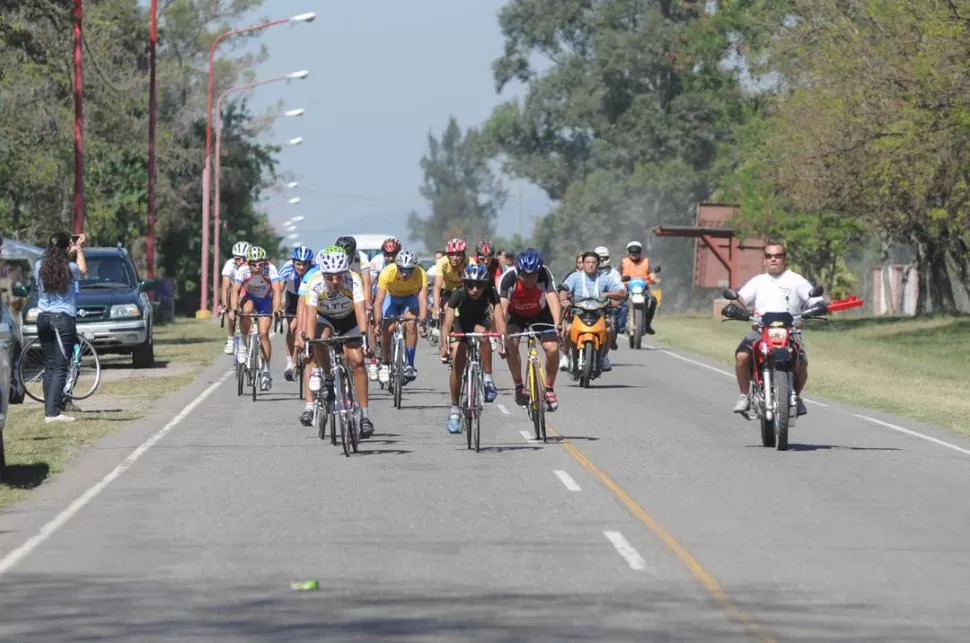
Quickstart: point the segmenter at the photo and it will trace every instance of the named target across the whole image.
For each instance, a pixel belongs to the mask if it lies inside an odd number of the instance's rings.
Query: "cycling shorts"
[[[406,309],[416,315],[420,312],[418,294],[411,295],[399,297],[389,295],[386,296],[383,303],[382,316],[385,318],[398,316],[403,314]]]

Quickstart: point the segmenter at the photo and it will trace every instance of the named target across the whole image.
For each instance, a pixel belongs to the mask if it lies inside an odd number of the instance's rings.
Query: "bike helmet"
[[[527,248],[518,255],[515,262],[516,268],[519,272],[530,273],[538,272],[543,266],[543,260],[539,252],[534,248]]]
[[[466,242],[463,239],[453,238],[447,242],[445,249],[446,254],[462,253],[466,252],[467,246]]]
[[[398,239],[394,237],[390,237],[382,243],[381,249],[384,254],[392,254],[396,255],[401,249],[401,245]]]
[[[357,244],[356,239],[352,236],[342,236],[337,238],[334,244],[343,248],[349,257],[356,257]]]
[[[412,270],[418,266],[418,260],[415,254],[411,250],[405,249],[400,252],[395,259],[395,263],[399,269],[408,270]]]
[[[626,248],[628,252],[634,250],[642,251],[643,245],[638,241],[631,241],[627,244]]]
[[[476,255],[480,257],[489,258],[493,257],[495,253],[495,250],[490,241],[483,240],[475,247]]]
[[[258,246],[251,246],[248,256],[248,260],[253,263],[266,261],[267,257],[266,249]]]
[[[239,241],[234,244],[232,248],[232,257],[241,257],[245,259],[248,258],[250,249],[251,247],[250,243],[243,241]]]
[[[311,248],[301,245],[299,246],[295,246],[291,254],[292,261],[309,262],[313,259],[314,254]]]
[[[327,275],[339,274],[349,270],[349,260],[345,249],[339,246],[331,246],[317,253],[317,262],[320,272]]]
[[[485,282],[489,281],[489,273],[486,266],[479,264],[465,266],[462,277],[463,281],[478,282]]]

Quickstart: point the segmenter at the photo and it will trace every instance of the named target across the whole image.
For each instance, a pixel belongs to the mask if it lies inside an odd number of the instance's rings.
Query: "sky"
[[[237,27],[313,11],[318,14],[314,22],[282,25],[267,29],[259,41],[268,48],[269,59],[254,69],[257,80],[303,70],[310,71],[306,79],[265,85],[254,89],[248,99],[254,112],[262,113],[282,102],[284,109],[304,108],[304,116],[278,119],[260,138],[274,145],[301,136],[303,144],[283,147],[278,170],[292,175],[300,186],[271,197],[268,214],[273,223],[281,223],[294,216],[304,216],[295,229],[299,239],[285,239],[288,245],[298,241],[318,249],[342,234],[374,233],[398,236],[407,248],[407,215],[412,209],[427,215],[428,205],[418,192],[423,176],[418,162],[426,150],[429,131],[439,136],[452,114],[463,127],[481,125],[500,101],[522,95],[522,85],[512,86],[500,95],[495,90],[490,63],[503,52],[503,40],[496,16],[505,0],[357,0],[341,2],[314,0],[266,0],[259,9],[240,18]],[[544,193],[529,183],[507,181],[510,194],[497,222],[497,234],[509,236],[519,231],[519,194],[521,189],[522,233],[531,232],[530,216],[545,215],[550,205]],[[300,196],[298,205],[283,203],[291,196]]]

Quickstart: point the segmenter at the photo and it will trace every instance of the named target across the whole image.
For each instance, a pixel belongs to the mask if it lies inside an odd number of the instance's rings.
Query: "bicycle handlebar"
[[[544,323],[537,323],[532,325],[529,329],[516,333],[510,333],[505,336],[509,338],[518,337],[530,337],[558,333],[556,325]],[[549,327],[544,330],[538,331],[534,329],[538,326]]]
[[[477,332],[467,333],[457,333],[453,332],[449,334],[449,337],[459,338],[466,337],[481,337],[498,338],[502,337],[502,334],[493,332],[487,332],[481,333]]]

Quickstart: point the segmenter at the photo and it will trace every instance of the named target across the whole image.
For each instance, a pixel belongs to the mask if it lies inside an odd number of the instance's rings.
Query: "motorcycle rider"
[[[583,253],[583,272],[573,272],[562,284],[568,294],[568,299],[599,298],[607,298],[616,301],[621,300],[626,297],[626,290],[619,278],[614,278],[609,271],[604,271],[600,269],[602,255],[597,247],[596,251]],[[612,367],[608,358],[609,345],[603,350],[602,371],[610,371]],[[564,338],[570,354],[576,349],[571,342],[567,331]]]
[[[642,256],[643,245],[639,242],[634,240],[629,242],[626,247],[628,255],[621,260],[621,278],[626,284],[632,278],[643,278],[647,284],[659,282],[658,278],[650,272],[650,263],[648,258]],[[644,332],[651,335],[656,334],[651,325],[656,309],[657,301],[647,288],[644,293],[646,302],[645,317],[645,325]],[[618,334],[624,332],[628,314],[628,303],[624,302],[621,306],[617,319]]]
[[[824,301],[822,297],[810,297],[811,283],[799,274],[787,269],[785,248],[780,242],[769,242],[764,249],[764,273],[754,276],[738,291],[739,301],[749,312],[754,305],[754,311],[760,314],[772,312],[788,312],[793,315],[800,314],[804,310]],[[758,330],[750,330],[736,349],[736,376],[741,395],[733,409],[733,413],[746,413],[750,407],[749,395],[752,358],[752,345],[762,337]],[[807,383],[808,375],[807,369],[808,361],[804,340],[797,329],[792,336],[799,353],[799,357],[794,375],[794,385],[797,402],[797,416],[805,415],[807,410],[801,398],[801,393]]]
[[[615,299],[611,303],[612,322],[610,332],[611,349],[615,350],[619,349],[616,339],[619,332],[622,332],[625,327],[626,317],[625,308],[623,308],[624,299]],[[594,251],[599,256],[599,270],[601,274],[607,274],[611,280],[622,283],[621,275],[616,269],[611,266],[610,254],[608,248],[604,246],[597,246]]]

